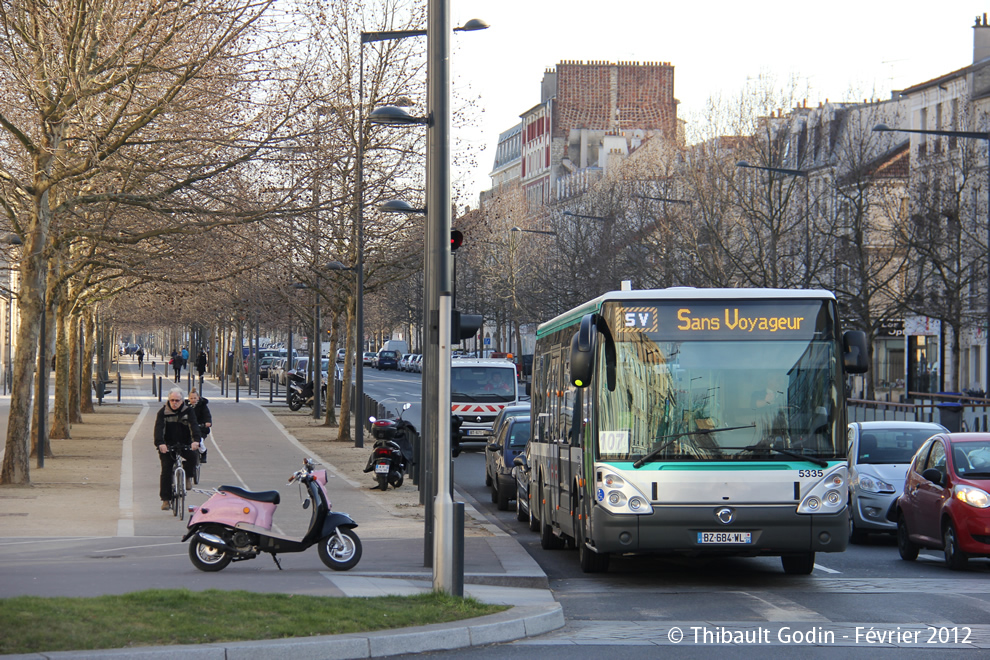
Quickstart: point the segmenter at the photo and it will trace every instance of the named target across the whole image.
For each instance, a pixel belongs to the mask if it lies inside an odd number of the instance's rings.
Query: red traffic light
[[[453,229],[451,231],[450,248],[452,252],[457,250],[462,244],[463,240],[463,234],[459,230]]]

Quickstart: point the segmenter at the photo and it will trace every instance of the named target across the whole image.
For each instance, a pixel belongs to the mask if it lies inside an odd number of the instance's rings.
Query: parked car
[[[499,510],[508,510],[509,502],[516,497],[516,486],[513,474],[513,459],[524,451],[530,436],[530,419],[526,417],[512,417],[504,424],[492,442],[487,445],[485,454],[486,468],[486,482],[492,489],[491,498]]]
[[[259,363],[259,374],[260,378],[268,379],[270,373],[271,367],[278,358],[273,356],[262,357]]]
[[[337,350],[336,357],[336,362],[339,363],[344,362],[346,355],[346,349],[342,348]]]
[[[422,360],[423,356],[420,354],[416,354],[411,357],[410,363],[410,371],[416,373],[421,373],[422,369]]]
[[[898,548],[901,558],[911,562],[917,558],[920,548],[942,549],[946,565],[955,571],[964,569],[970,556],[990,557],[990,433],[941,433],[929,439],[915,455],[908,470],[903,492],[897,501],[894,516],[896,520]]]
[[[489,443],[497,436],[502,426],[506,424],[510,419],[517,417],[522,417],[529,418],[531,408],[529,403],[519,405],[507,406],[501,409],[496,416],[492,424],[491,431],[491,435],[484,440]],[[486,485],[491,485],[489,484],[486,479]]]
[[[363,352],[363,365],[369,366],[373,366],[373,361],[376,355],[374,352]]]
[[[414,354],[405,354],[400,358],[398,366],[398,370],[403,371],[410,371],[410,367],[409,363]]]
[[[531,465],[529,452],[532,445],[528,444],[525,449],[513,459],[513,477],[515,481],[516,495],[516,516],[518,521],[527,523],[530,531],[539,531],[539,522],[532,512],[530,504],[530,475]]]
[[[869,533],[896,533],[896,523],[887,518],[893,502],[902,491],[908,468],[914,455],[927,439],[935,434],[949,432],[943,425],[934,423],[899,421],[851,422],[848,427],[848,451],[850,471],[850,542],[855,543],[865,542]]]
[[[390,370],[388,369],[398,370],[398,365],[399,355],[395,351],[383,350],[377,354],[377,358],[375,366],[376,370]]]

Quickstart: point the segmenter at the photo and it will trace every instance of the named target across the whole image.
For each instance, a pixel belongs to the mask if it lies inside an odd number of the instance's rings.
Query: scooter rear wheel
[[[382,491],[386,491],[388,487],[387,474],[379,473],[376,475],[378,483],[378,486]]]
[[[194,536],[189,545],[189,556],[194,566],[198,569],[205,572],[216,572],[221,570],[227,566],[232,560],[229,554],[199,539],[199,536]]]
[[[338,529],[336,532],[320,540],[318,547],[320,559],[328,568],[338,571],[349,570],[358,564],[362,555],[362,544],[356,533],[351,529]]]

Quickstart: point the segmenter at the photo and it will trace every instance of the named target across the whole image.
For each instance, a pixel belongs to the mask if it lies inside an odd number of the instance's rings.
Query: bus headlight
[[[830,470],[817,482],[804,487],[802,493],[802,498],[797,508],[797,512],[803,514],[826,513],[835,513],[842,509],[847,503],[847,491],[848,474],[846,465],[838,465]]]
[[[654,513],[649,499],[644,496],[642,492],[626,480],[603,465],[598,465],[595,470],[597,477],[595,493],[595,498],[598,504],[611,513],[618,514],[634,514],[641,515]]]

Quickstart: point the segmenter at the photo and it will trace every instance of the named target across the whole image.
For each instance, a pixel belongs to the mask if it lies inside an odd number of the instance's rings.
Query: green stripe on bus
[[[697,464],[673,463],[663,463],[659,462],[646,464],[641,468],[634,468],[632,462],[615,463],[606,463],[619,470],[634,472],[647,470],[656,471],[666,470],[675,471],[780,471],[804,469],[808,469],[809,461],[800,461],[796,463],[784,463],[780,462],[768,463],[724,463],[710,462]],[[833,468],[837,465],[845,463],[845,461],[834,461],[829,463],[827,468],[815,468],[826,470]]]

